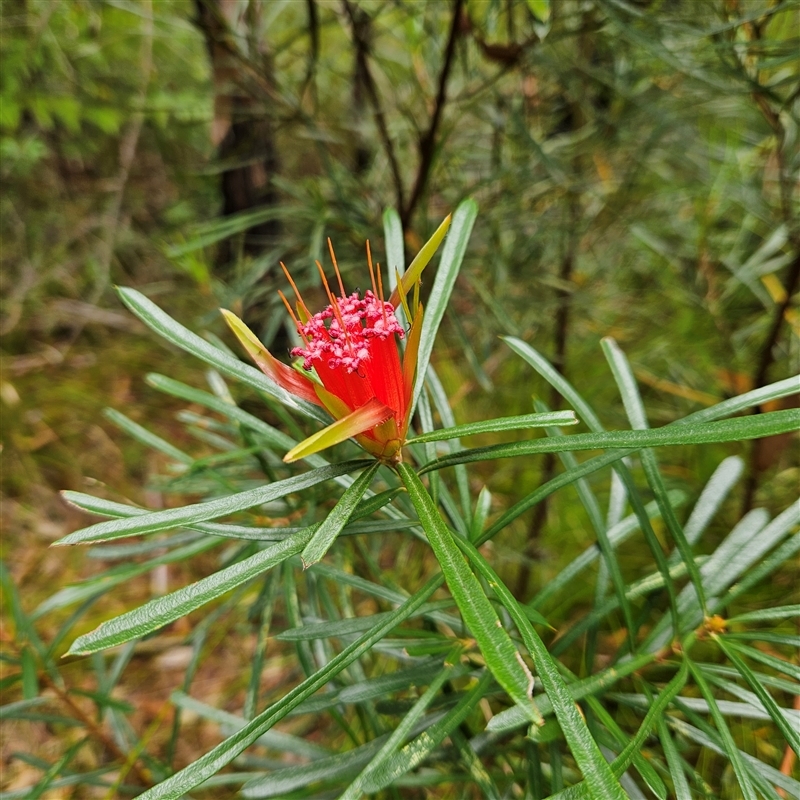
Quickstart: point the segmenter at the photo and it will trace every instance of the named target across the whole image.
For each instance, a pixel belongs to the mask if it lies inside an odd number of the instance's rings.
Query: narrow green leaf
[[[390,612],[379,612],[363,617],[359,616],[321,622],[311,622],[287,629],[276,635],[275,638],[280,641],[305,641],[350,636],[370,629],[387,617]],[[453,603],[449,600],[426,604],[418,609],[414,616],[430,615],[438,609],[451,607]]]
[[[396,284],[396,274],[402,275],[405,270],[405,258],[402,225],[398,212],[392,208],[386,208],[383,214],[384,241],[387,261],[386,266],[389,285],[393,291]]]
[[[587,698],[587,703],[603,726],[610,732],[615,740],[614,749],[619,750],[620,746],[627,752],[632,741],[639,739],[639,748],[649,733],[649,724],[643,723],[634,740],[629,740],[627,734],[622,730],[613,717],[606,709],[604,703],[595,697],[591,696]],[[630,763],[635,768],[650,790],[661,800],[667,800],[667,792],[663,782],[655,770],[636,748],[630,751]],[[612,768],[619,777],[622,773],[617,771],[613,762]],[[624,745],[627,740],[628,746]]]
[[[758,641],[782,645],[789,647],[800,647],[800,635],[790,634],[785,634],[763,631],[750,631],[748,632],[732,632],[727,634],[727,638],[745,641]]]
[[[673,785],[676,800],[692,800],[691,792],[684,769],[682,759],[673,740],[664,716],[663,714],[656,722],[658,736],[664,751]]]
[[[105,594],[115,587],[140,575],[146,574],[158,566],[171,563],[182,563],[195,556],[219,545],[220,540],[212,537],[203,537],[187,545],[173,549],[143,563],[131,562],[119,564],[107,571],[78,584],[65,586],[48,597],[37,607],[32,616],[38,619],[54,610],[92,599]]]
[[[267,731],[258,739],[258,744],[278,752],[283,752],[311,760],[318,760],[331,755],[330,751],[325,748],[297,736],[278,731]],[[170,696],[170,701],[179,708],[192,712],[200,717],[211,721],[223,726],[237,730],[247,724],[247,720],[242,717],[206,704],[192,697],[181,691],[174,691]]]
[[[475,638],[490,670],[515,703],[528,710],[532,722],[541,724],[542,719],[532,700],[533,678],[476,578],[469,568],[454,539],[416,473],[408,465],[401,463],[396,467],[406,487],[455,601],[470,631]]]
[[[414,444],[460,438],[466,436],[485,433],[528,429],[558,425],[573,425],[579,423],[573,411],[557,411],[553,412],[531,414],[497,418],[479,422],[465,424],[449,428],[435,430],[407,440],[407,444]]]
[[[656,429],[579,434],[555,439],[549,438],[466,450],[434,460],[423,467],[421,474],[453,466],[457,464],[528,455],[539,453],[620,448],[633,452],[641,448],[751,440],[796,431],[800,426],[800,410],[791,409],[752,416],[699,424],[671,425]],[[620,458],[629,453],[621,453]]]
[[[694,663],[687,658],[686,661],[697,685],[708,705],[710,713],[713,719],[724,750],[731,763],[741,791],[745,800],[757,800],[757,796],[753,787],[749,773],[744,764],[739,751],[736,746],[729,728],[718,706],[711,689],[701,671]]]
[[[533,659],[540,679],[573,755],[586,781],[590,797],[600,800],[625,800],[625,794],[591,735],[583,718],[580,714],[555,662],[540,637],[526,617],[519,604],[499,577],[473,544],[463,539],[456,539],[455,543],[467,556],[469,560],[489,584],[515,623],[525,645]]]
[[[396,307],[400,301],[400,293],[407,295],[412,292],[414,285],[421,277],[423,271],[435,253],[448,230],[451,224],[452,215],[448,215],[442,222],[434,233],[418,252],[405,272],[401,274],[402,287],[394,290],[389,301]],[[444,261],[444,254],[442,260]]]
[[[635,650],[636,627],[632,608],[627,600],[625,583],[620,566],[598,503],[588,482],[584,478],[575,482],[575,488],[588,515],[597,537],[597,544],[603,556],[602,566],[604,571],[598,576],[596,591],[598,598],[596,605],[600,603],[605,590],[601,588],[609,574],[623,614],[624,624],[630,650]],[[574,455],[568,452],[558,454],[566,470],[577,468],[578,462]],[[565,435],[559,428],[547,427],[546,432],[549,437],[561,437]],[[548,410],[544,403],[537,400],[534,404],[539,412]]]
[[[742,688],[730,679],[740,679],[740,673],[734,667],[704,663],[703,668],[710,680],[722,688],[729,689],[735,694],[750,702],[757,699],[752,693]],[[761,671],[754,673],[763,686],[774,688],[792,695],[800,694],[800,684]]]
[[[271,381],[258,370],[242,362],[220,349],[210,344],[173,319],[154,303],[139,292],[133,289],[121,287],[117,290],[122,300],[129,309],[154,331],[171,343],[211,365],[220,371],[274,398],[286,406],[295,410],[304,415],[327,423],[327,415],[319,408],[308,402],[298,399]]]
[[[300,552],[313,534],[313,527],[269,547],[240,562],[232,565],[179,590],[155,599],[142,606],[103,623],[93,631],[78,638],[72,645],[68,654],[75,655],[85,655],[135,639],[152,632],[174,621]]]
[[[17,701],[0,706],[0,720],[20,719],[30,709],[45,704],[52,703],[52,698],[39,696],[33,698]]]
[[[491,672],[487,670],[472,688],[462,696],[457,705],[444,717],[407,745],[399,752],[382,762],[373,772],[368,783],[363,790],[368,793],[375,793],[388,786],[405,774],[420,765],[441,742],[466,719],[469,714],[485,694],[492,680]]]
[[[653,491],[662,513],[662,518],[676,545],[686,567],[702,611],[706,613],[706,599],[702,580],[683,530],[667,498],[667,491],[660,473],[656,457],[652,450],[646,449],[640,452],[640,457],[648,483]],[[618,386],[629,421],[634,429],[640,430],[650,428],[634,375],[626,356],[613,339],[607,337],[602,340],[601,344],[615,380]]]
[[[771,719],[778,728],[786,741],[796,754],[800,755],[800,727],[796,718],[793,722],[788,720],[782,710],[761,682],[744,661],[740,658],[735,649],[728,646],[723,636],[713,636],[715,641],[750,687],[768,713]]]
[[[709,594],[719,594],[741,576],[747,574],[750,568],[762,561],[763,557],[789,533],[800,521],[800,501],[795,501],[776,517],[758,530],[756,534],[734,536],[735,528],[709,560],[712,565],[705,568],[708,585],[707,590]],[[742,519],[741,526],[749,515]]]
[[[246,539],[256,541],[279,541],[302,530],[302,527],[262,527],[215,523],[196,523],[185,527],[190,531],[195,531],[221,537]],[[140,517],[152,513],[147,509],[98,498],[83,493],[66,490],[61,493],[64,500],[70,504],[85,511],[107,517],[120,518]],[[156,549],[186,543],[187,531],[164,540],[148,540],[130,545],[108,545],[90,550],[88,556],[104,559],[126,557]]]
[[[32,648],[27,644],[22,647],[20,659],[20,663],[22,675],[22,691],[24,699],[30,700],[38,696],[39,692],[38,667],[36,657]]]
[[[150,448],[156,450],[185,465],[191,465],[194,459],[173,445],[127,417],[123,414],[111,408],[106,408],[102,411],[104,416],[135,439]]]
[[[381,463],[376,461],[368,467],[364,471],[345,492],[325,519],[316,529],[312,537],[301,553],[302,560],[304,569],[320,561],[349,520],[371,483]]]
[[[668,705],[673,701],[685,684],[688,676],[688,663],[684,660],[675,676],[654,701],[650,701],[647,713],[639,729],[634,737],[630,739],[623,749],[610,765],[614,775],[619,778],[623,775],[644,743],[656,721],[661,718]],[[568,788],[557,795],[553,796],[553,800],[557,797],[561,800],[577,800],[582,797],[591,796],[592,782],[586,777],[584,782]],[[595,704],[596,710],[599,705]]]
[[[726,638],[726,644],[731,648],[753,660],[761,663],[771,668],[780,673],[787,675],[800,683],[800,667],[790,661],[779,658],[756,648],[751,647],[740,642],[733,642]]]
[[[800,550],[800,533],[791,536],[778,547],[775,551],[765,558],[755,567],[748,570],[742,579],[733,585],[730,590],[719,602],[714,609],[723,608],[743,596],[747,596],[751,589],[759,584],[781,566],[795,556]]]
[[[260,419],[236,406],[230,404],[210,393],[194,388],[168,377],[155,373],[151,373],[146,376],[146,383],[160,391],[185,400],[191,403],[196,403],[212,410],[256,433],[263,437],[270,446],[285,451],[296,445],[296,441],[289,436]],[[322,466],[321,462],[312,466]]]
[[[459,664],[460,648],[455,648],[445,659],[445,668],[434,679],[425,691],[414,704],[411,709],[396,726],[387,740],[376,755],[358,776],[339,797],[338,800],[357,800],[361,797],[365,787],[371,783],[371,778],[390,757],[394,755],[417,724],[446,681],[450,680],[466,672],[466,668]]]
[[[250,779],[241,790],[241,796],[247,798],[284,798],[298,789],[306,789],[318,783],[328,784],[348,780],[354,776],[375,756],[387,739],[387,734],[352,749],[308,764],[292,766],[273,771],[261,778]]]
[[[282,217],[287,214],[287,209],[279,205],[268,204],[259,207],[246,209],[226,216],[218,217],[209,222],[205,222],[192,226],[189,231],[191,237],[189,241],[185,241],[168,246],[165,251],[167,256],[171,258],[178,258],[246,230],[266,221]]]
[[[441,667],[441,658],[430,658],[408,669],[402,669],[392,673],[360,682],[343,688],[338,695],[341,702],[349,704],[356,704],[387,696],[394,692],[401,691],[413,686],[424,685],[434,678]]]
[[[491,493],[485,485],[481,489],[475,504],[475,511],[472,517],[470,528],[470,540],[474,541],[482,533],[488,518],[491,509],[492,499]]]
[[[597,560],[601,555],[599,547],[595,544],[586,549],[572,561],[557,575],[546,583],[530,602],[529,606],[540,607],[550,598],[559,595],[563,589],[567,586],[584,570]],[[630,515],[608,530],[608,539],[612,549],[617,547],[624,542],[639,529],[639,521],[635,515]],[[660,515],[660,509],[654,500],[645,507],[646,513],[650,519],[658,519]],[[679,492],[670,492],[670,502],[676,507],[685,497]]]
[[[708,408],[702,409],[672,423],[674,425],[701,423],[720,419],[763,404],[767,402],[800,393],[800,374],[726,400]],[[515,337],[505,336],[500,338],[551,384],[567,401],[581,419],[594,430],[602,430],[602,425],[594,412],[566,379],[540,354],[530,345]]]
[[[704,487],[684,527],[684,531],[687,540],[691,546],[697,542],[716,512],[740,477],[744,469],[744,460],[737,456],[730,456],[721,462]],[[680,553],[676,550],[669,559],[672,564],[680,557]]]
[[[351,461],[320,468],[261,487],[214,500],[178,508],[163,510],[125,519],[119,519],[98,523],[70,534],[57,541],[55,545],[67,545],[109,540],[139,534],[150,533],[209,520],[254,507],[302,490],[363,467],[365,461]]]
[[[774,787],[780,788],[791,797],[800,799],[800,783],[759,759],[739,750],[739,755],[743,764],[745,764],[752,779],[757,781],[759,790],[765,798],[772,800],[779,800],[780,796],[776,792]],[[717,732],[708,725],[702,726],[699,720],[695,720],[697,727],[689,724],[670,715],[666,716],[668,724],[682,736],[727,758],[728,755]],[[682,702],[675,702],[680,708]],[[692,717],[689,711],[686,715]]]
[[[435,339],[463,260],[469,238],[477,213],[477,204],[472,200],[465,200],[458,207],[454,213],[439,265],[426,308],[420,342],[414,391],[409,413],[413,413],[423,388],[428,365],[433,350]]]
[[[219,771],[255,742],[259,737],[353,662],[367,652],[390,631],[406,619],[435,592],[444,580],[438,575],[432,578],[385,621],[347,647],[313,675],[306,679],[242,728],[199,759],[139,796],[139,800],[177,800],[183,795]]]
[[[757,611],[740,614],[730,618],[726,621],[729,625],[734,623],[757,622],[778,619],[783,619],[796,617],[800,618],[800,605],[788,605],[764,609]]]

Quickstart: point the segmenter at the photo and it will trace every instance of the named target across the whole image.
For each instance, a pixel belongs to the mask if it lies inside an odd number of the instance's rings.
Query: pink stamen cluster
[[[307,324],[298,326],[298,330],[305,343],[305,347],[297,347],[291,350],[292,356],[303,358],[304,369],[311,370],[315,362],[324,359],[328,368],[333,369],[344,367],[348,373],[356,372],[362,363],[370,359],[370,340],[377,338],[383,341],[393,334],[403,337],[404,332],[396,317],[391,303],[379,300],[372,291],[367,290],[361,299],[356,291],[350,295],[334,299],[336,309],[331,305],[311,318]]]

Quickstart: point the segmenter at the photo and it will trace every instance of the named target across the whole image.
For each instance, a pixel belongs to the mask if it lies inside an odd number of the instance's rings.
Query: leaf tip
[[[61,657],[63,659],[72,656],[81,656],[88,655],[90,651],[83,649],[80,645],[80,638],[75,640],[69,648]]]

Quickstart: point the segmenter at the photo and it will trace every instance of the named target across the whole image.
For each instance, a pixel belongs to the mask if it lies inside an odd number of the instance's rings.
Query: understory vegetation
[[[796,0],[363,0],[62,0],[56,3],[7,0],[2,11],[0,94],[2,277],[2,563],[0,798],[627,798],[800,798],[799,590],[800,266],[800,2]],[[338,285],[389,299],[404,329],[395,372],[410,428],[377,437],[403,449],[376,451],[369,429],[328,430],[319,449],[307,438],[353,411],[346,404],[274,370],[263,348],[287,365],[301,340],[279,291],[299,318],[335,305]]]

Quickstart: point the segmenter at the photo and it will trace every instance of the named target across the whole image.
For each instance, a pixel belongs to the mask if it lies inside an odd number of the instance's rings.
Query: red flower
[[[304,345],[294,348],[291,354],[302,359],[302,370],[289,367],[275,359],[248,328],[231,312],[223,310],[226,321],[261,369],[282,388],[298,397],[324,407],[336,421],[298,445],[286,454],[284,461],[295,461],[352,437],[365,449],[383,461],[398,462],[408,429],[420,334],[423,316],[421,304],[414,301],[412,310],[406,301],[406,293],[419,284],[419,275],[449,226],[449,216],[401,279],[389,303],[384,300],[379,266],[374,271],[368,244],[367,252],[372,288],[360,296],[358,292],[347,295],[331,248],[331,254],[340,292],[337,297],[332,293],[321,266],[317,263],[330,304],[315,315],[309,311],[288,271],[283,267],[297,297],[296,312],[280,292]],[[396,316],[396,309],[401,302],[411,323],[404,353],[399,352],[399,341],[406,335]]]

